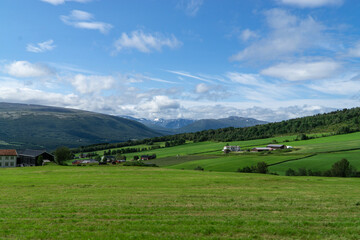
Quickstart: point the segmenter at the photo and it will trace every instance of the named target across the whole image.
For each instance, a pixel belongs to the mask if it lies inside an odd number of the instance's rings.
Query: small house
[[[74,160],[72,163],[72,165],[77,165],[82,163],[82,161],[80,160]]]
[[[17,151],[14,149],[3,149],[5,150],[0,150],[0,166],[1,168],[12,167],[16,167],[17,157]]]
[[[107,161],[105,162],[110,162],[115,161],[115,157],[110,155],[106,155],[102,157],[101,160],[102,162]]]
[[[143,160],[149,160],[149,156],[147,155],[142,155],[140,159]]]
[[[226,152],[226,151],[233,152],[239,152],[240,151],[240,147],[238,146],[224,146],[223,150],[221,151]]]
[[[270,144],[266,146],[268,147],[266,148],[271,148],[273,150],[284,149],[287,147],[285,145],[271,144]]]
[[[86,159],[88,160],[84,160],[80,163],[85,164],[90,164],[99,163],[97,160],[93,159]]]

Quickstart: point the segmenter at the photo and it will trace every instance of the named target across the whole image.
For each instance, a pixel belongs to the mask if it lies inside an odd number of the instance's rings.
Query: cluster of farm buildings
[[[35,166],[42,165],[47,162],[54,161],[54,156],[51,154],[45,151],[41,150],[35,150],[27,149],[23,150],[7,149],[0,149],[0,168],[15,167]],[[41,159],[41,162],[38,160]]]
[[[250,151],[253,152],[257,152],[270,151],[282,149],[289,149],[293,147],[284,145],[276,144],[270,144],[265,147],[256,147],[251,149]],[[241,150],[239,146],[224,146],[223,150],[221,151],[226,152],[240,152]]]

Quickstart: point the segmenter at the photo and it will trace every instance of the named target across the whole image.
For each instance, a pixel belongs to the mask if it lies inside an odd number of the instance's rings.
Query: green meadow
[[[358,239],[360,231],[360,178],[292,177],[239,173],[175,170],[160,168],[150,168],[115,166],[46,166],[38,167],[0,169],[0,233],[1,239]]]
[[[297,170],[301,168],[311,169],[313,171],[324,171],[330,169],[333,164],[343,158],[348,159],[353,166],[360,170],[360,132],[340,135],[318,134],[307,135],[314,138],[306,140],[297,140],[297,136],[293,135],[289,136],[282,136],[263,139],[229,142],[187,142],[186,144],[172,147],[163,147],[159,149],[125,154],[128,160],[132,160],[135,155],[139,156],[147,154],[157,154],[157,159],[148,162],[168,169],[193,170],[198,166],[202,167],[206,171],[231,172],[236,172],[239,168],[243,168],[247,166],[254,166],[259,162],[264,162],[268,164],[270,172],[285,175],[286,170],[290,168]],[[283,144],[294,147],[289,151],[273,151],[269,153],[253,153],[246,151],[256,147],[263,147],[272,143]],[[237,145],[245,151],[238,153],[225,154],[221,151],[225,144]],[[151,147],[148,145],[141,145],[132,147],[136,148],[142,148]],[[164,142],[158,144],[164,146]],[[100,154],[104,151],[99,151]]]

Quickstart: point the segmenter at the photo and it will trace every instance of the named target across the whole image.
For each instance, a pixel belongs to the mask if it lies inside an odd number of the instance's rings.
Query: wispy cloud
[[[141,52],[145,53],[149,53],[153,51],[161,51],[163,47],[176,48],[183,44],[173,35],[167,37],[160,33],[145,33],[140,30],[131,32],[132,33],[128,35],[127,33],[122,33],[121,37],[114,43],[115,48],[117,52],[123,51],[125,49],[135,49]]]
[[[205,78],[190,74],[191,73],[188,73],[180,71],[166,70],[168,72],[182,76],[195,79],[206,82],[210,83],[214,83],[214,81],[206,79]]]
[[[230,60],[237,61],[254,60],[258,61],[260,59],[264,61],[277,59],[290,56],[297,53],[302,53],[304,50],[312,48],[324,49],[324,42],[331,42],[331,38],[324,36],[325,27],[320,23],[309,17],[301,19],[282,9],[272,9],[265,12],[266,19],[269,29],[269,34],[253,42],[247,47],[230,58]]]
[[[45,65],[41,64],[35,64],[25,61],[15,61],[11,63],[6,65],[5,64],[4,71],[5,73],[15,77],[25,78],[36,77],[43,77],[52,75],[53,73],[51,69]]]
[[[181,0],[178,4],[177,6],[178,8],[183,10],[187,15],[192,16],[196,16],[196,15],[200,9],[204,1],[202,0]]]
[[[65,15],[60,16],[60,18],[65,24],[78,28],[94,30],[97,30],[104,34],[108,33],[113,26],[111,24],[102,22],[95,21],[93,20],[94,18],[92,14],[84,11],[78,10],[72,10],[70,14],[65,16]]]
[[[151,77],[145,76],[144,77],[145,79],[158,82],[172,84],[177,84],[176,82],[165,80],[158,78]]]
[[[64,4],[66,2],[76,2],[83,3],[90,2],[93,0],[41,0],[41,1],[52,4],[53,5],[57,5]]]
[[[249,30],[251,29],[246,29],[242,31],[240,35],[240,38],[244,41],[248,41],[249,39],[258,37],[257,33],[254,33],[256,32]]]
[[[322,79],[333,76],[340,68],[341,64],[337,62],[333,61],[320,61],[316,62],[308,62],[286,63],[281,63],[277,65],[268,68],[261,71],[261,74],[273,77],[284,79],[290,81],[313,80]]]
[[[28,44],[26,48],[27,51],[36,53],[40,53],[53,50],[56,46],[53,44],[54,42],[51,38],[50,40],[43,42],[35,44],[37,45],[32,44]]]
[[[360,41],[356,43],[354,47],[350,48],[348,51],[348,56],[352,57],[356,57],[359,58],[360,56]]]
[[[280,4],[289,5],[302,8],[314,8],[328,6],[339,6],[343,4],[344,0],[277,0]]]

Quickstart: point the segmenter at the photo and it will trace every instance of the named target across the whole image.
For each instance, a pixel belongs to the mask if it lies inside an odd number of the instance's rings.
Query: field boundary
[[[312,154],[298,158],[286,160],[279,162],[271,164],[267,165],[269,166],[272,166],[281,164],[286,162],[295,161],[311,157],[315,156],[319,153],[314,153],[316,154]]]

